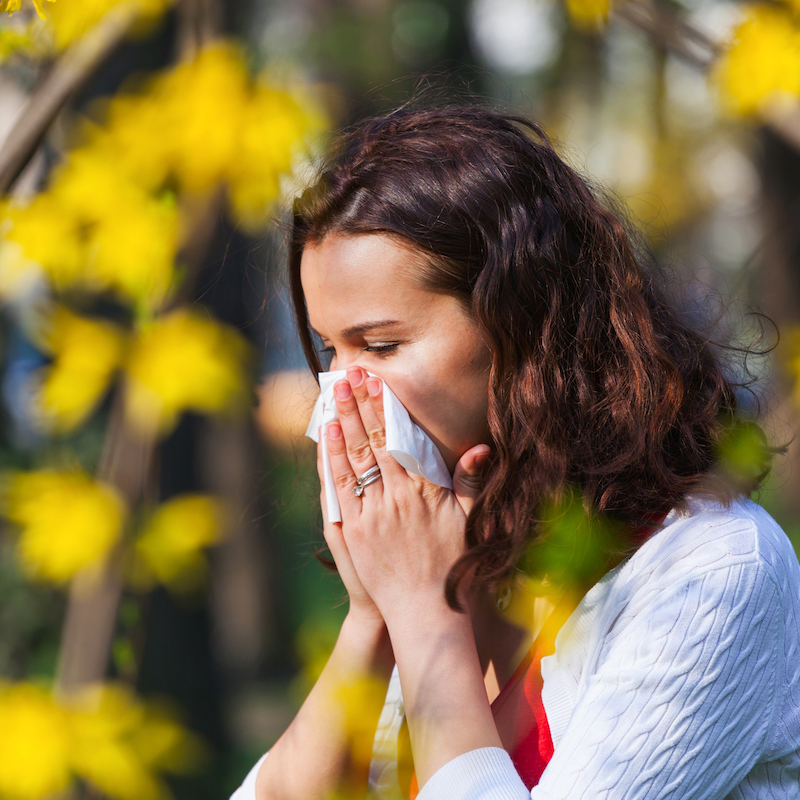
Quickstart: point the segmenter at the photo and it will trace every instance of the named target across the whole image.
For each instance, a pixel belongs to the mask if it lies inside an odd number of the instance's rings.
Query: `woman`
[[[328,425],[326,441],[342,522],[330,522],[323,502],[324,535],[350,598],[349,610],[330,660],[291,726],[235,794],[236,800],[307,800],[367,794],[366,777],[353,771],[340,706],[341,686],[358,673],[387,681],[396,662],[414,766],[398,779],[402,792],[426,800],[523,800],[527,798],[800,798],[800,568],[786,536],[766,513],[723,482],[715,458],[737,415],[736,390],[707,341],[682,321],[646,274],[617,218],[599,205],[585,183],[558,158],[542,131],[530,122],[471,107],[398,111],[354,129],[318,183],[296,203],[291,250],[291,277],[296,314],[309,363],[315,372],[323,369],[314,338],[320,336],[332,368],[347,371],[335,389],[340,422]],[[437,446],[453,476],[453,492],[410,474],[386,453],[382,409],[383,380]],[[499,611],[522,556],[561,596],[536,641]],[[566,546],[555,541],[552,509],[569,508],[569,498],[580,498],[589,515]]]

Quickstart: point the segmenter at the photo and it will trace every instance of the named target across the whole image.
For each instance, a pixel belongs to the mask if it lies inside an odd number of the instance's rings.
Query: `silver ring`
[[[367,479],[353,487],[353,491],[356,496],[360,497],[367,486],[375,482],[381,478],[380,470],[379,472],[373,474]]]
[[[362,474],[356,481],[358,486],[365,485],[367,481],[375,475],[380,474],[380,469],[378,465],[374,465]]]

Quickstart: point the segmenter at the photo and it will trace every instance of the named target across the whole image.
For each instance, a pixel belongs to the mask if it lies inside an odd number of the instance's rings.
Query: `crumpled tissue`
[[[437,485],[452,489],[453,484],[451,475],[437,447],[431,439],[410,417],[408,412],[385,382],[383,382],[383,407],[385,419],[386,449],[407,471],[424,478]],[[333,393],[334,384],[346,376],[346,370],[319,373],[320,394],[316,402],[306,433],[315,442],[319,442],[319,428],[322,427],[322,450],[325,493],[329,522],[341,522],[341,515],[333,480],[325,433],[328,424],[339,417]],[[369,373],[373,377],[379,377]]]

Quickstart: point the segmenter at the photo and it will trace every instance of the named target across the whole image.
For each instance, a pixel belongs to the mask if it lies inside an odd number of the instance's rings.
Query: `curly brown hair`
[[[668,302],[617,216],[601,205],[585,181],[559,157],[542,129],[531,121],[475,106],[400,110],[362,123],[346,134],[316,183],[295,201],[290,247],[290,282],[297,323],[308,363],[314,373],[323,370],[309,325],[300,280],[302,248],[332,233],[347,235],[378,233],[397,237],[423,254],[420,279],[424,288],[457,297],[473,315],[493,353],[489,392],[489,424],[494,444],[483,489],[466,523],[467,551],[450,573],[447,598],[454,605],[458,583],[474,566],[485,581],[505,576],[528,544],[541,533],[536,520],[544,502],[577,491],[595,513],[634,523],[683,504],[688,493],[699,490],[713,467],[719,441],[737,414],[736,385],[727,375],[712,345]],[[733,492],[706,481],[706,488],[725,502]]]

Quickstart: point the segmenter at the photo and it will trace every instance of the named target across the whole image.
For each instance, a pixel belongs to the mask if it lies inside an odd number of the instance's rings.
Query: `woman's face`
[[[487,420],[490,350],[480,336],[475,323],[456,298],[424,289],[413,278],[422,257],[384,234],[349,236],[330,234],[317,244],[305,246],[301,262],[301,280],[311,326],[322,338],[326,348],[332,348],[331,371],[357,365],[384,379],[415,421],[435,442],[452,474],[461,455],[477,443],[491,443]]]

